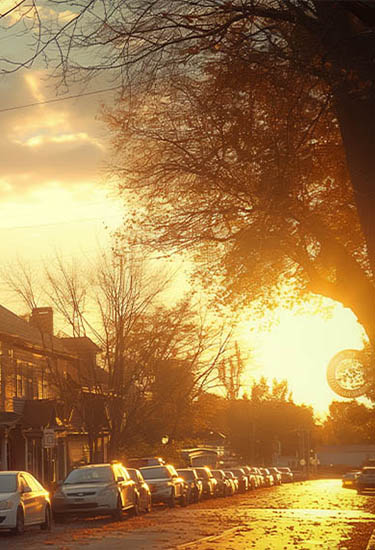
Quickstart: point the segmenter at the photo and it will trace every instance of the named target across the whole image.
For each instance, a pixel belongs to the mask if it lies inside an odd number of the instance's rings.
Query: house
[[[89,460],[90,450],[94,447],[96,460],[105,461],[108,436],[105,409],[101,400],[92,395],[92,387],[103,381],[105,373],[96,366],[96,354],[101,350],[88,338],[56,338],[53,329],[53,310],[49,307],[33,309],[29,321],[22,318],[0,305],[0,469],[24,469],[30,471],[43,483],[48,484],[63,478],[74,464]],[[87,416],[96,423],[94,436],[87,428]],[[86,395],[88,399],[76,399],[77,393]],[[89,407],[90,413],[85,412]]]

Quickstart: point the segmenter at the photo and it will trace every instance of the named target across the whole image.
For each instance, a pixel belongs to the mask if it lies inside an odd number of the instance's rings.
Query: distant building
[[[100,398],[92,389],[105,378],[104,372],[96,366],[96,354],[101,350],[88,338],[57,338],[53,333],[53,308],[34,308],[28,321],[0,305],[0,470],[23,469],[30,471],[41,481],[48,484],[63,478],[75,463],[88,460],[90,446],[95,449],[97,460],[105,460],[108,435],[104,407]],[[60,387],[82,388],[85,399],[80,400],[80,407],[61,398]],[[88,419],[96,423],[94,439],[87,429]]]

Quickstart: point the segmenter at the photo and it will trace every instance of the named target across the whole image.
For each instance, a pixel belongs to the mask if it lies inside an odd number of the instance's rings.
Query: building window
[[[33,394],[33,381],[32,377],[25,377],[23,382],[24,388],[25,397],[28,399],[33,399],[34,395]]]
[[[23,391],[22,376],[21,374],[17,374],[16,377],[16,397],[23,397]]]

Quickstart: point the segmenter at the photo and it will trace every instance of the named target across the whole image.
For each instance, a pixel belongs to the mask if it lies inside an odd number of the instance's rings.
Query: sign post
[[[43,433],[43,439],[42,444],[43,442],[43,448],[48,449],[48,448],[52,448],[56,446],[56,439],[55,430],[51,428],[44,428]]]

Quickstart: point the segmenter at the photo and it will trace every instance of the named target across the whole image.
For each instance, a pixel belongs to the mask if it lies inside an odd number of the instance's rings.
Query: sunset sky
[[[124,211],[122,203],[105,181],[105,167],[109,160],[109,143],[107,129],[98,115],[102,103],[114,101],[114,91],[25,108],[19,107],[33,103],[42,103],[57,96],[53,84],[42,71],[28,69],[0,79],[1,100],[0,113],[2,130],[0,137],[1,172],[0,177],[0,250],[3,264],[7,265],[17,258],[26,258],[36,263],[57,252],[67,257],[89,257],[94,255],[98,245],[104,245],[110,239],[110,231],[122,222]],[[261,329],[249,319],[245,321],[240,331],[243,344],[254,350],[254,360],[249,366],[245,383],[263,374],[268,378],[287,378],[296,402],[310,404],[323,413],[332,399],[338,398],[329,388],[325,379],[325,369],[330,358],[339,350],[350,347],[361,348],[361,330],[350,311],[337,305],[328,319],[315,313],[299,314],[280,310],[276,324],[269,330]],[[0,285],[1,304],[20,314],[22,307]],[[68,90],[68,95],[83,93],[105,87],[100,85]]]

